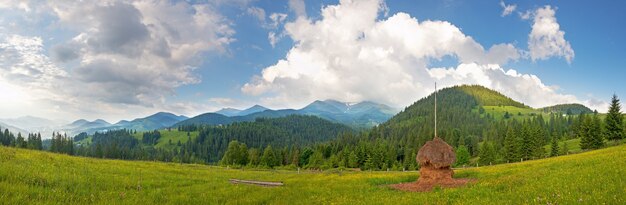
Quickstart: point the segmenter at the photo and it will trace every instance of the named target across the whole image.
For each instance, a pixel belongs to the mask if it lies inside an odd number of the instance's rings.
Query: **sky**
[[[0,118],[13,118],[27,115],[69,121],[81,118],[92,120],[100,118],[111,122],[142,117],[161,111],[191,116],[227,107],[244,108],[257,104],[275,109],[300,108],[315,100],[333,99],[346,102],[373,101],[401,109],[433,92],[435,81],[441,87],[465,84],[479,84],[498,91],[516,100],[536,108],[562,103],[580,103],[602,112],[606,111],[611,95],[626,96],[625,76],[626,54],[626,14],[620,10],[626,6],[624,1],[489,1],[425,0],[421,1],[343,0],[237,0],[169,1],[148,0],[56,1],[0,0]]]

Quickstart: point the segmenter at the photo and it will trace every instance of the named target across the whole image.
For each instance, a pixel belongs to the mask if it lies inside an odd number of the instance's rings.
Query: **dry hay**
[[[420,177],[417,182],[406,183],[390,185],[393,188],[408,191],[417,191],[419,192],[430,191],[435,187],[449,188],[461,186],[469,182],[476,181],[471,179],[453,179],[454,172],[450,167],[455,162],[456,158],[453,148],[440,138],[436,137],[432,141],[428,141],[419,151],[416,159],[420,166]]]

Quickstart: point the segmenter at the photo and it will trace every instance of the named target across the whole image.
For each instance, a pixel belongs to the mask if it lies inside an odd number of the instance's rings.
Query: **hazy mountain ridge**
[[[366,101],[358,103],[347,103],[334,100],[325,100],[323,101],[317,100],[301,109],[290,109],[272,110],[256,105],[239,113],[251,112],[250,114],[242,115],[229,116],[222,114],[227,110],[222,108],[221,113],[205,113],[178,123],[173,126],[195,124],[220,125],[229,124],[235,122],[242,122],[253,121],[257,118],[271,118],[282,117],[290,115],[308,115],[317,116],[324,119],[343,124],[348,125],[354,128],[368,128],[379,124],[386,121],[396,113],[394,109],[386,105]]]
[[[47,137],[52,132],[65,132],[72,136],[82,132],[92,133],[98,131],[103,131],[117,129],[128,129],[140,131],[152,130],[191,124],[220,125],[225,125],[237,122],[249,122],[259,118],[276,118],[291,115],[313,115],[334,122],[341,123],[357,129],[368,128],[382,124],[386,126],[392,124],[400,124],[405,121],[410,125],[426,119],[432,114],[432,94],[417,101],[399,113],[395,109],[383,104],[366,101],[355,103],[350,103],[333,100],[317,100],[300,109],[288,109],[272,110],[259,105],[255,105],[244,110],[225,108],[215,112],[201,114],[190,118],[165,112],[159,112],[149,116],[132,120],[121,120],[114,124],[99,119],[92,121],[80,119],[68,124],[36,129],[27,129],[7,122],[19,122],[19,120],[0,119],[0,127],[9,129],[14,132],[42,132],[42,135]],[[455,101],[451,106],[464,105],[462,109],[455,109],[455,112],[469,113],[481,106],[511,106],[526,109],[532,109],[538,112],[559,112],[565,114],[569,111],[571,114],[590,113],[591,109],[579,104],[563,104],[534,109],[520,102],[514,100],[496,91],[478,85],[464,85],[440,89],[439,95],[441,107],[446,107],[446,101]],[[45,125],[49,125],[55,121],[29,116],[18,118],[22,121],[32,118],[33,122],[41,122]],[[444,111],[440,115],[444,121],[440,122],[444,127],[446,115],[455,115]],[[454,99],[447,99],[451,92],[456,93]],[[33,123],[27,122],[21,124],[32,127]],[[423,107],[417,112],[414,107]]]

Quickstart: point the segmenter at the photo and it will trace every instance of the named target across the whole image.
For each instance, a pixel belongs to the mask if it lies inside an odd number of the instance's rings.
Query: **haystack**
[[[451,180],[453,175],[453,170],[449,167],[455,162],[456,158],[453,148],[440,138],[436,137],[432,141],[428,141],[418,152],[418,154],[416,158],[418,163],[420,164],[420,181],[431,181],[435,182],[445,180]]]
[[[440,138],[436,137],[432,141],[428,141],[418,152],[416,159],[420,166],[420,176],[417,182],[397,184],[391,185],[391,187],[402,190],[411,191],[429,191],[436,187],[447,187],[447,188],[460,186],[475,180],[469,179],[452,179],[454,173],[450,166],[455,163],[456,157],[453,148]]]

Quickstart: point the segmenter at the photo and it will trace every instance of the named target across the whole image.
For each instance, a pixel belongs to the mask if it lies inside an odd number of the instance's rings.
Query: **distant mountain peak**
[[[256,104],[251,107],[241,111],[238,114],[237,112],[237,116],[243,116],[255,113],[262,112],[266,110],[270,110],[268,108],[261,106],[257,104]]]
[[[96,123],[109,124],[110,124],[110,123],[102,119],[97,119],[92,122]]]
[[[78,120],[77,120],[71,123],[70,125],[71,125],[77,126],[90,122],[84,119],[80,119]]]

